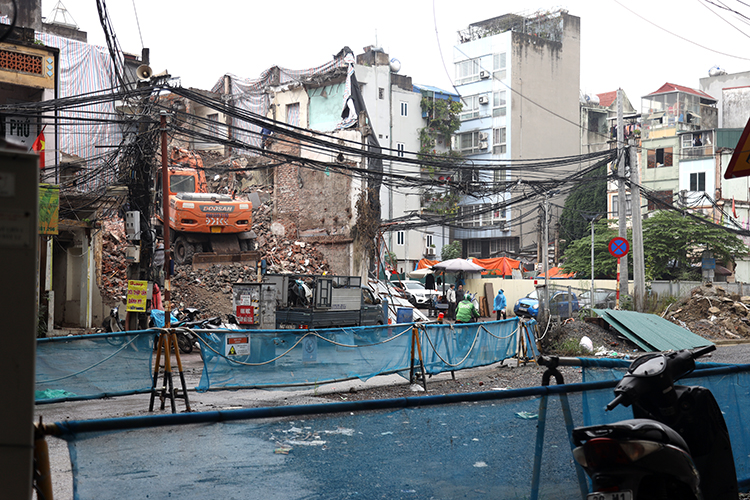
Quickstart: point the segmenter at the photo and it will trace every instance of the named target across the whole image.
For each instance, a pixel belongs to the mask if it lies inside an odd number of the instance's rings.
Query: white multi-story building
[[[377,138],[385,153],[408,159],[416,159],[421,146],[419,133],[426,123],[421,104],[423,96],[440,99],[458,99],[457,95],[427,86],[413,84],[411,77],[399,74],[400,63],[378,48],[367,47],[364,53],[357,56],[356,75]],[[439,225],[409,229],[398,229],[383,232],[388,250],[396,255],[398,272],[409,272],[421,258],[439,259],[442,247],[449,242],[450,232]],[[423,208],[422,203],[423,188],[417,185],[405,186],[396,181],[395,185],[385,182],[381,189],[381,215],[383,220],[392,220],[420,213]],[[420,177],[421,169],[420,164],[385,161],[383,166],[386,177],[390,175]],[[436,145],[436,149],[443,150],[447,148],[448,143]]]
[[[541,180],[546,176],[559,178],[562,172],[547,173],[540,170],[525,176],[524,170],[502,169],[499,160],[535,159],[578,155],[580,146],[579,107],[580,57],[580,18],[570,15],[565,11],[537,12],[532,16],[509,14],[472,24],[466,29],[459,32],[459,43],[454,47],[455,83],[464,103],[461,129],[456,138],[456,146],[469,160],[468,164],[495,165],[495,169],[480,167],[463,172],[464,178],[492,188],[480,196],[464,196],[459,211],[461,229],[454,229],[454,237],[463,241],[463,256],[484,258],[508,255],[517,257],[525,247],[535,254],[538,241],[538,214],[529,204],[512,206],[513,199],[531,188],[523,186],[524,180]],[[555,200],[553,206],[562,204],[562,200]],[[503,202],[511,204],[509,208],[503,207]]]

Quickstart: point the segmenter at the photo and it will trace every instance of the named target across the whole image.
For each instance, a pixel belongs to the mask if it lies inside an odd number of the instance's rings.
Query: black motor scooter
[[[580,427],[573,430],[574,457],[592,479],[592,493],[587,496],[588,500],[702,499],[719,500],[738,499],[738,487],[729,434],[719,406],[709,390],[698,386],[675,386],[673,382],[695,370],[695,359],[716,349],[712,346],[666,353],[649,353],[634,360],[614,391],[617,397],[606,406],[608,411],[619,405],[632,406],[634,419],[608,424]]]

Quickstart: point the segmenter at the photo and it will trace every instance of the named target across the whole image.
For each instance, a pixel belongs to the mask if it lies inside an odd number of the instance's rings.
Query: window
[[[399,246],[403,246],[405,241],[405,232],[403,231],[397,231],[397,235],[396,233],[397,239],[397,245]]]
[[[402,157],[404,157],[405,145],[404,143],[397,143],[397,156]]]
[[[458,212],[458,224],[464,227],[477,227],[481,226],[482,219],[481,216],[482,205],[467,205],[463,206],[460,206]]]
[[[385,89],[381,87],[379,87],[378,90],[378,99],[383,100],[385,97]]]
[[[459,116],[462,121],[480,117],[480,112],[479,95],[470,96],[462,97],[463,105],[462,111]]]
[[[690,191],[705,191],[706,184],[705,179],[706,175],[704,171],[699,173],[690,173]]]
[[[493,174],[493,179],[495,183],[500,183],[508,181],[507,176],[507,170],[495,170]]]
[[[503,238],[490,240],[490,256],[494,256],[498,255],[502,253],[516,253],[518,249],[518,238]]]
[[[616,219],[619,215],[619,200],[618,195],[613,195],[612,200],[612,217]],[[627,193],[626,198],[626,216],[631,216],[631,195]]]
[[[671,206],[673,201],[673,193],[670,189],[666,191],[660,191],[654,192],[653,197],[649,199],[648,204],[648,210],[650,211],[667,208],[667,206]]]
[[[507,152],[507,148],[506,141],[507,137],[506,128],[493,129],[493,154],[504,154]]]
[[[294,103],[286,106],[286,123],[293,126],[300,126],[300,108],[299,103]]]
[[[488,134],[485,132],[476,131],[472,132],[464,133],[458,136],[459,149],[463,154],[479,153],[487,150],[488,146]]]
[[[458,224],[464,227],[475,227],[495,225],[505,226],[506,222],[506,208],[498,208],[494,210],[491,204],[477,204],[475,205],[463,205],[458,208]]]
[[[589,110],[588,115],[588,131],[594,133],[604,135],[607,133],[607,117],[606,113],[601,113]]]
[[[434,244],[433,235],[431,234],[427,234],[426,237],[426,246],[428,247],[432,247]]]
[[[506,116],[506,91],[497,91],[493,93],[493,116],[495,117]]]
[[[400,115],[404,117],[408,116],[408,103],[403,101],[401,102],[400,103]]]
[[[469,59],[455,64],[456,72],[456,85],[460,85],[466,83],[478,80],[479,79],[480,67],[479,59]]]
[[[493,54],[493,77],[497,79],[502,80],[506,78],[506,53],[501,53],[499,54]]]
[[[475,168],[471,167],[463,167],[460,171],[460,179],[462,183],[478,182],[479,178],[479,170]]]
[[[183,192],[188,193],[192,193],[196,192],[195,179],[192,175],[170,175],[170,191],[174,193],[178,193]]]
[[[650,168],[673,166],[673,147],[667,148],[660,148],[653,150],[648,150],[647,159],[647,167]]]
[[[481,240],[469,240],[467,243],[467,251],[468,257],[481,257]]]
[[[208,121],[208,133],[215,136],[219,135],[219,128],[220,124],[219,119],[219,113],[213,113],[211,114],[207,114],[206,117]]]

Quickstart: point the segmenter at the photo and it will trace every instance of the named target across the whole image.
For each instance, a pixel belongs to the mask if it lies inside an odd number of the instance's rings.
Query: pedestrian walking
[[[493,307],[493,311],[496,312],[496,318],[498,321],[502,319],[507,319],[507,315],[506,310],[507,302],[502,289],[500,289],[494,299]]]

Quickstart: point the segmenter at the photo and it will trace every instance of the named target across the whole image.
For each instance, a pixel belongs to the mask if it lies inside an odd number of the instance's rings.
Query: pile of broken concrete
[[[712,341],[750,339],[750,296],[740,296],[736,294],[729,294],[725,288],[711,283],[707,283],[692,290],[691,295],[676,302],[665,312],[665,318],[687,329]]]
[[[122,219],[114,218],[100,220],[100,226],[102,233],[102,253],[99,283],[102,295],[106,301],[114,303],[122,299],[127,294],[127,263],[125,257],[125,248],[128,244]]]

